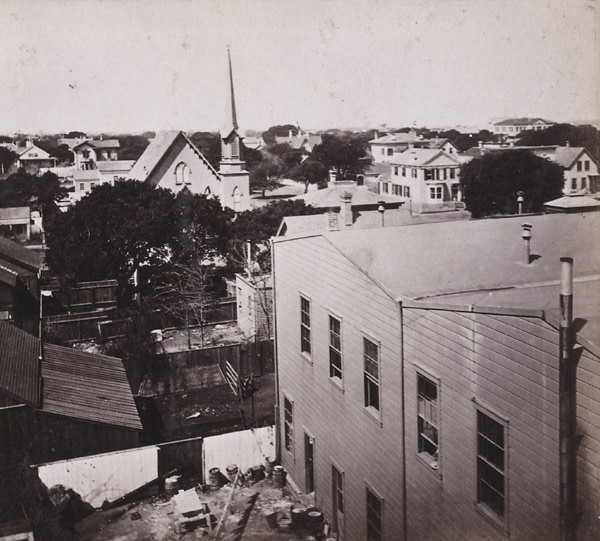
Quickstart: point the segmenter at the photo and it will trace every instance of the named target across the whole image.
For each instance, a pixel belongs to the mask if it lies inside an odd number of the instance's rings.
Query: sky
[[[599,8],[594,0],[97,0],[1,0],[0,5],[0,134],[72,131],[130,133],[163,129],[215,131],[225,123],[227,48],[231,51],[239,124],[242,129],[262,130],[276,124],[299,123],[304,129],[469,125],[485,127],[490,120],[511,116],[540,117],[560,122],[600,119],[600,87]]]

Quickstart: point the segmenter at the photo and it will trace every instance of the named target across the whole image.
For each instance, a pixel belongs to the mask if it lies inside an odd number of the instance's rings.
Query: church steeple
[[[220,130],[221,146],[221,160],[219,170],[222,183],[222,201],[231,201],[230,206],[239,212],[250,207],[249,174],[243,159],[242,147],[242,139],[238,132],[239,128],[238,124],[234,90],[232,66],[230,50],[228,48],[227,52],[228,62],[228,92],[225,98],[226,111],[225,124]]]
[[[237,113],[235,99],[231,59],[230,50],[227,50],[228,62],[228,94],[226,98],[226,110],[225,125],[220,129],[222,158],[221,163],[221,170],[225,163],[240,162],[241,166],[237,170],[243,170],[245,165],[242,160],[241,143],[241,138],[238,132]]]

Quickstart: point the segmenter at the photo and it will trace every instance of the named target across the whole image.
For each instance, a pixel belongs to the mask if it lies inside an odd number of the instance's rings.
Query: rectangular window
[[[404,196],[406,197],[410,197],[410,188],[409,186],[405,186],[404,189]]]
[[[499,517],[503,518],[505,514],[505,443],[504,425],[498,422],[477,409],[477,502],[483,504]]]
[[[572,190],[576,190],[577,188],[577,180],[576,178],[572,178],[571,183],[571,188]]]
[[[392,156],[393,154],[393,148],[388,148],[387,150],[387,154],[388,156]]]
[[[93,182],[91,184],[90,182],[90,187],[92,190],[95,186],[95,183]]]
[[[417,178],[418,174],[417,175],[417,170],[416,168],[412,168],[411,173],[412,178]]]
[[[329,316],[329,353],[330,377],[342,379],[342,363],[341,340],[341,321],[333,316]]]
[[[589,171],[590,169],[590,162],[589,160],[585,160],[584,163],[584,169],[585,171]]]
[[[387,193],[389,192],[389,188],[387,183],[385,182],[383,182],[382,185],[382,193]]]
[[[456,172],[455,168],[451,168],[449,169],[450,175],[450,179],[455,179],[455,172]]]
[[[433,170],[431,169],[425,169],[424,172],[426,182],[428,180],[432,180],[433,178]]]
[[[367,541],[382,541],[382,514],[383,510],[382,502],[372,491],[367,488],[366,494],[367,504]]]
[[[587,179],[586,177],[582,177],[581,182],[581,189],[584,190],[586,189],[587,185]]]
[[[379,411],[380,407],[379,386],[379,346],[366,338],[363,338],[364,348],[364,389],[365,407],[374,409]]]
[[[417,398],[418,406],[417,410],[418,430],[418,453],[427,453],[434,462],[430,465],[437,468],[439,439],[438,441],[438,420],[439,416],[438,403],[438,386],[435,382],[420,374],[417,374]]]
[[[284,443],[285,449],[291,452],[293,449],[293,403],[286,397],[284,397]]]
[[[396,166],[394,166],[394,175],[397,176],[398,176],[398,167]]]
[[[431,186],[430,189],[430,199],[437,200],[441,200],[443,196],[443,190],[442,186]]]
[[[577,171],[582,171],[582,162],[580,159],[577,163]]]
[[[337,539],[343,539],[344,519],[344,478],[343,473],[339,471],[336,467],[332,465],[332,493],[333,513],[332,517],[334,530],[338,535]]]
[[[309,355],[311,354],[311,341],[310,318],[310,301],[303,297],[300,298],[301,320],[301,351]]]
[[[405,177],[406,175],[406,168],[404,167],[402,167],[402,176]]]
[[[113,181],[115,182],[119,180],[119,176],[118,175],[114,175],[113,177]]]
[[[84,183],[80,183],[79,186],[80,191],[84,191],[85,190],[85,186]]]

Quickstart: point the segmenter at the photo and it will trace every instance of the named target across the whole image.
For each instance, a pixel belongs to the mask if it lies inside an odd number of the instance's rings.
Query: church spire
[[[238,128],[235,101],[234,89],[231,59],[230,50],[228,47],[227,52],[228,57],[229,79],[230,108],[227,112],[227,122],[231,122],[233,129],[237,130]]]

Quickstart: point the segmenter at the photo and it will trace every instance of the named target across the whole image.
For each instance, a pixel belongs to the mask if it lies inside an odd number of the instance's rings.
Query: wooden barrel
[[[295,529],[301,528],[305,525],[306,517],[306,509],[300,507],[291,509],[291,513],[292,527]]]
[[[276,488],[283,488],[286,483],[286,472],[283,467],[278,465],[274,467],[273,472],[273,486]]]
[[[266,457],[265,460],[265,475],[270,478],[272,476],[273,470],[276,464],[276,459],[272,457]]]
[[[223,475],[218,467],[214,467],[209,470],[208,484],[209,490],[218,490],[223,484]]]
[[[176,475],[175,476],[167,477],[165,481],[164,487],[167,494],[173,494],[178,491],[179,485],[180,476]]]
[[[237,475],[238,473],[238,468],[236,464],[230,464],[226,469],[228,479],[229,479],[230,483],[234,483]]]

